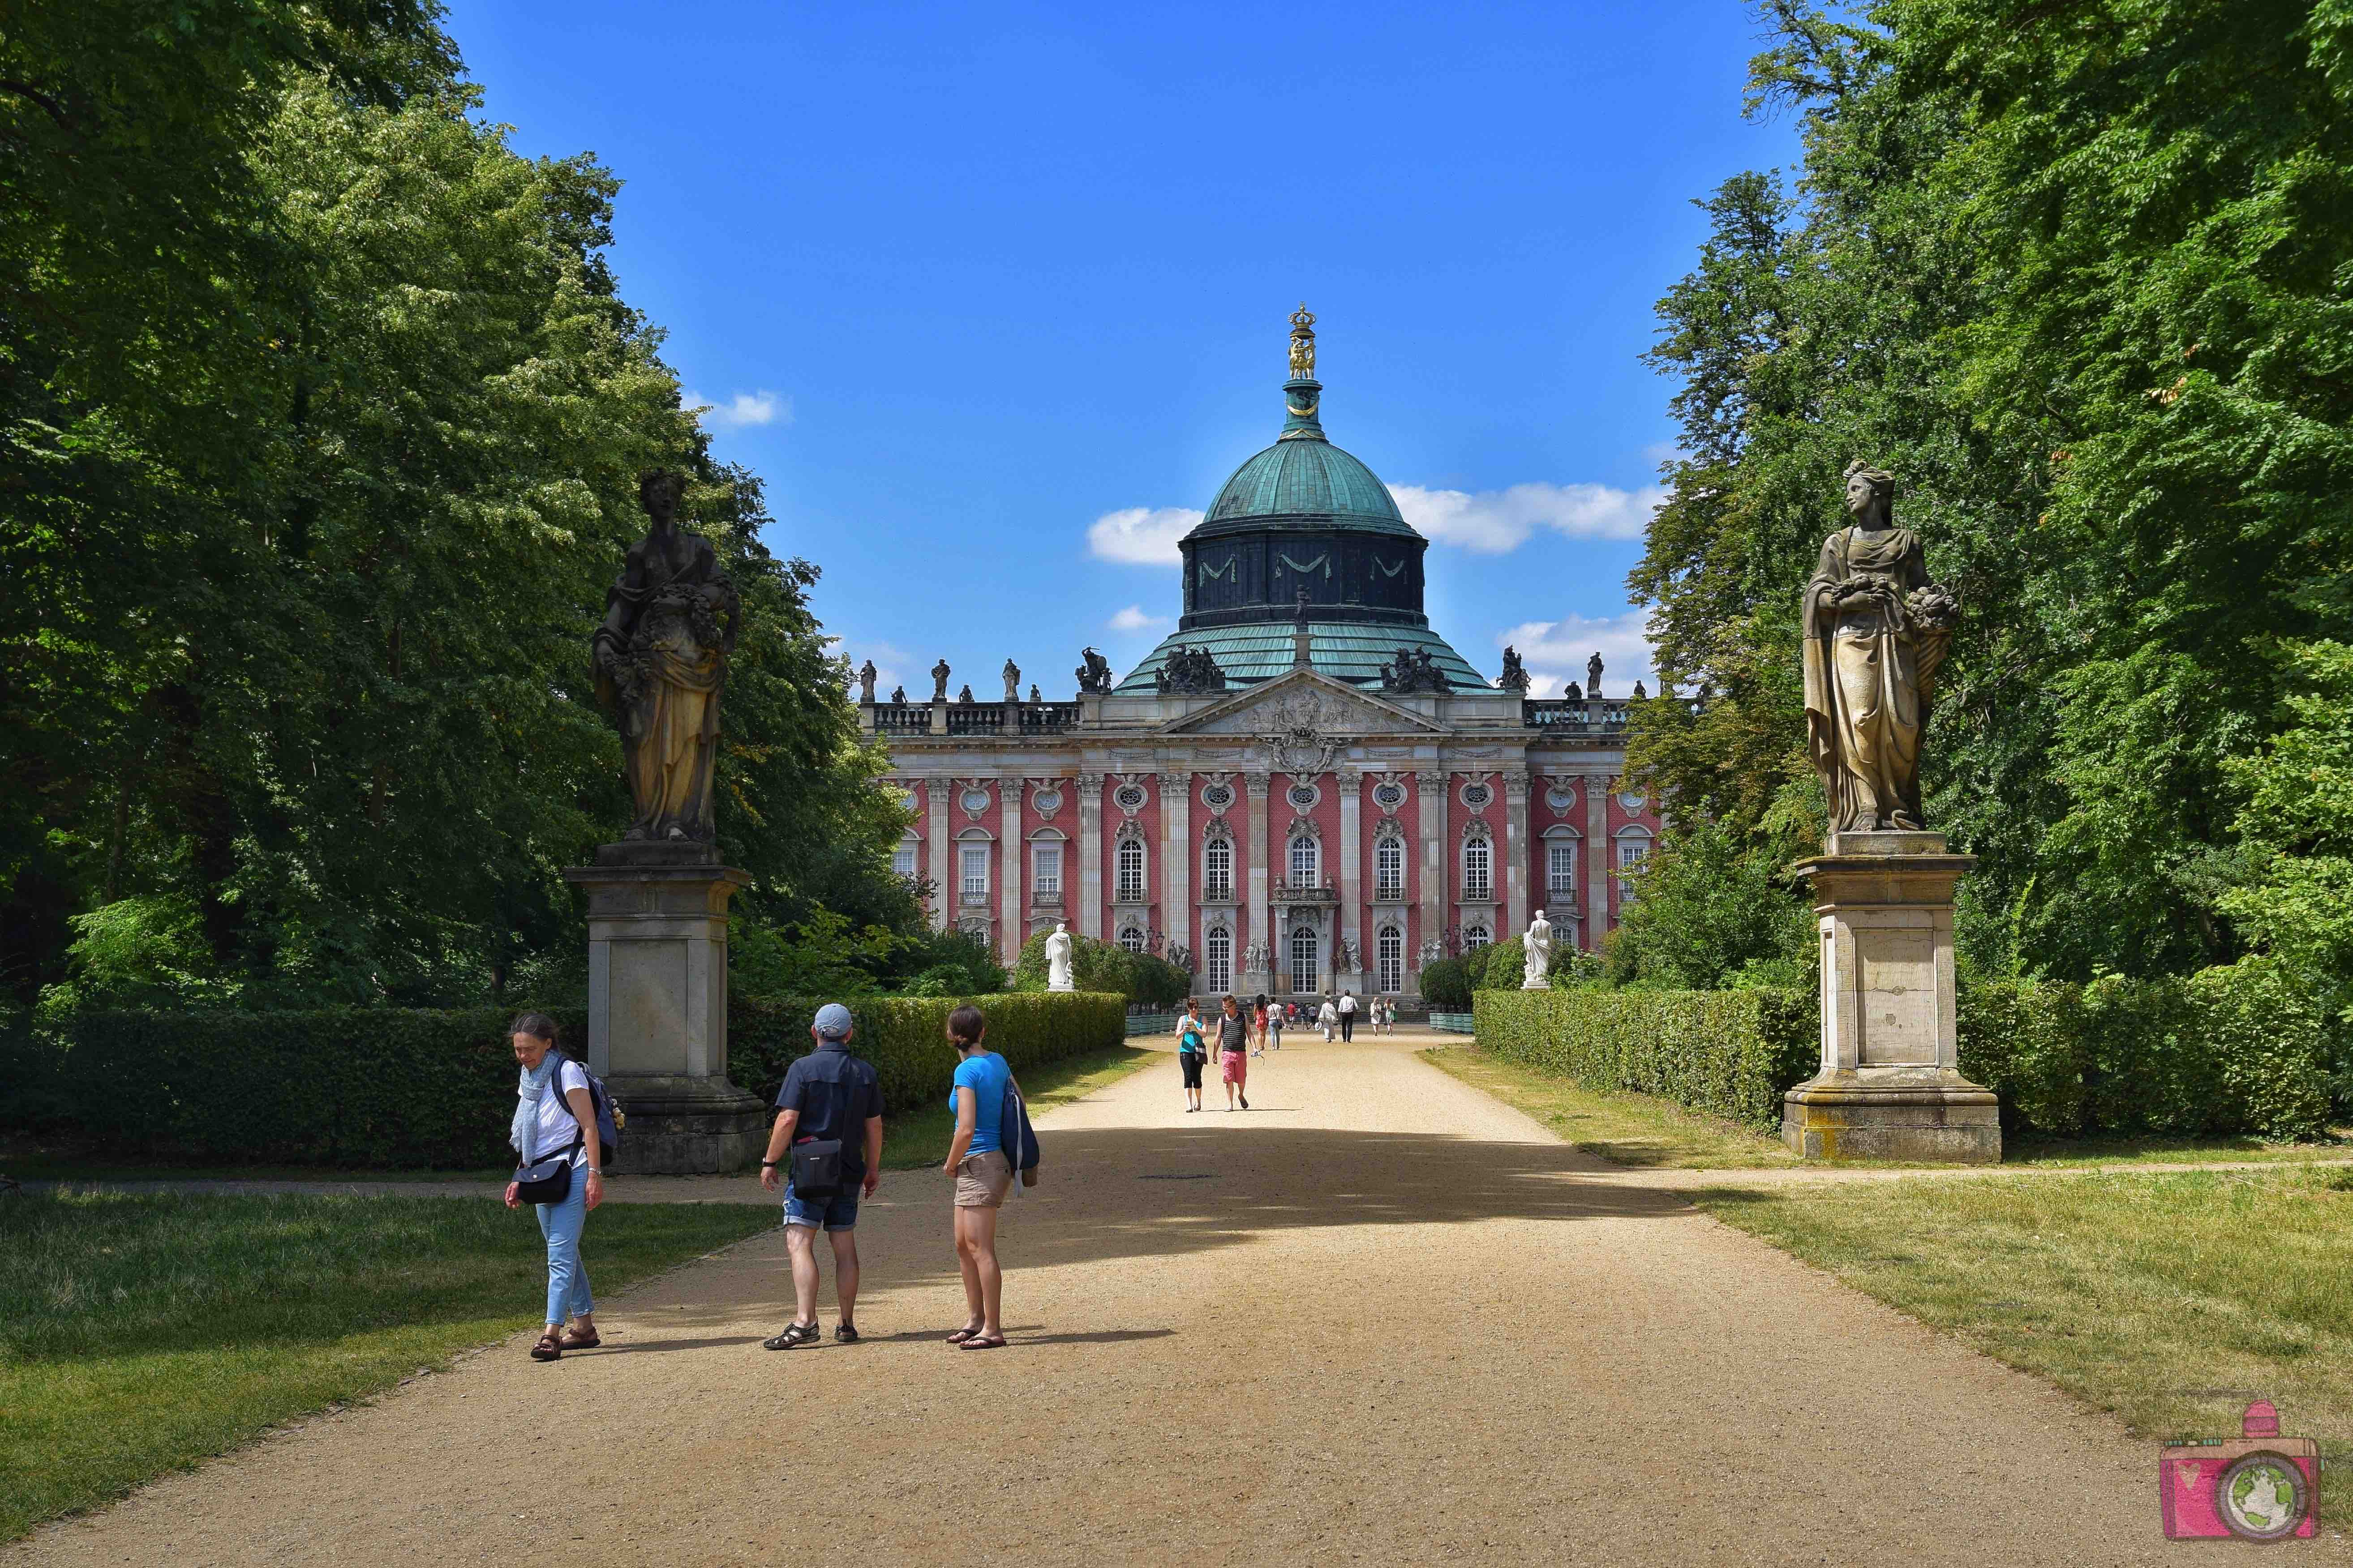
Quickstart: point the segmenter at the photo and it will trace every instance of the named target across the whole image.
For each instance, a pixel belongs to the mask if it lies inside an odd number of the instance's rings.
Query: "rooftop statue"
[[[857,673],[860,683],[860,702],[865,703],[873,703],[879,671],[870,658],[864,661]]]
[[[1382,666],[1382,690],[1400,694],[1450,692],[1452,686],[1443,668],[1439,667],[1427,648],[1414,649],[1399,647],[1395,662]]]
[[[1002,670],[1005,688],[1004,700],[1008,703],[1018,703],[1020,700],[1018,686],[1021,671],[1009,657]]]
[[[895,705],[902,705],[906,703],[907,700],[903,685],[894,687],[891,696],[891,701]]]
[[[1525,692],[1531,685],[1531,679],[1514,647],[1508,646],[1504,649],[1503,668],[1497,683],[1500,689]]]
[[[1893,475],[1856,462],[1848,468],[1844,501],[1852,522],[1825,541],[1816,572],[1807,584],[1801,609],[1804,689],[1810,754],[1825,785],[1831,832],[1923,829],[1919,778],[1920,746],[1936,674],[1946,658],[1959,607],[1950,594],[1929,581],[1919,540],[1892,521]]]
[[[1197,694],[1222,691],[1227,689],[1226,676],[1208,649],[1180,645],[1169,652],[1161,669],[1155,673],[1155,686],[1160,692],[1171,694]]]
[[[735,645],[740,602],[706,537],[680,529],[675,516],[685,481],[674,472],[653,471],[641,478],[639,497],[651,522],[647,535],[629,548],[622,573],[608,591],[606,617],[592,638],[592,659],[598,700],[617,719],[636,816],[623,840],[712,841],[712,779],[728,657]]]
[[[1602,658],[1598,650],[1590,658],[1588,664],[1588,679],[1586,685],[1586,696],[1598,700],[1602,697],[1601,679],[1604,669]]]
[[[1075,671],[1081,694],[1109,692],[1112,687],[1112,670],[1107,659],[1090,646],[1082,651],[1082,665]]]
[[[934,701],[943,701],[946,700],[948,680],[952,673],[951,668],[945,659],[942,658],[935,664],[931,672],[934,682]]]
[[[1291,318],[1292,329],[1289,364],[1291,378],[1299,381],[1311,380],[1314,377],[1315,341],[1313,328],[1316,318],[1303,303]]]

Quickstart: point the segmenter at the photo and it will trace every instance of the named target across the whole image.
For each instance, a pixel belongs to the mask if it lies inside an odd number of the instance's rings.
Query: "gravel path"
[[[1254,1110],[1183,1114],[1174,1065],[1151,1068],[1046,1119],[1046,1179],[1004,1215],[1009,1349],[967,1356],[939,1342],[962,1317],[940,1177],[893,1172],[865,1215],[865,1344],[771,1354],[756,1347],[790,1315],[780,1237],[764,1236],[607,1304],[605,1351],[538,1366],[517,1338],[363,1407],[308,1423],[91,1518],[47,1528],[5,1557],[52,1563],[430,1562],[1285,1564],[1342,1562],[2099,1564],[2176,1562],[2157,1524],[2155,1446],[1688,1207],[1672,1192],[1571,1151],[1530,1120],[1412,1058],[1424,1036],[1343,1046],[1303,1040],[1252,1066]],[[2295,1554],[2317,1562],[2342,1542],[2311,1542]]]

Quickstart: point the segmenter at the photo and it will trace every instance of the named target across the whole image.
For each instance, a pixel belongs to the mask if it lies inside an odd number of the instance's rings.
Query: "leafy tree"
[[[2253,874],[2223,895],[2222,905],[2258,946],[2288,963],[2306,982],[2335,992],[2339,1008],[2353,1001],[2353,645],[2321,640],[2289,650],[2307,685],[2288,699],[2289,724],[2255,756],[2233,761],[2229,768],[2246,802],[2235,825],[2250,852]]]
[[[1763,856],[1747,851],[1722,824],[1702,823],[1670,838],[1643,868],[1639,899],[1626,910],[1605,946],[1603,968],[1608,984],[1662,989],[1715,989],[1744,983],[1810,984],[1815,955],[1815,923],[1785,879]]]

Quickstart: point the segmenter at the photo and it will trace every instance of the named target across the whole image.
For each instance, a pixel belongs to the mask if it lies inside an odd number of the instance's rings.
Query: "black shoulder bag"
[[[838,1138],[818,1139],[797,1140],[790,1152],[790,1183],[795,1195],[805,1198],[828,1198],[839,1195],[843,1187],[843,1141]],[[837,1098],[835,1122],[838,1126],[842,1110],[846,1109],[846,1086],[838,1081],[831,1086]]]
[[[585,1133],[577,1131],[572,1143],[557,1153],[543,1157],[518,1168],[514,1175],[518,1202],[534,1204],[560,1204],[569,1196],[573,1176],[573,1154],[585,1145]],[[561,1061],[543,1093],[554,1090],[560,1103],[569,1115],[570,1106],[563,1104],[561,1083]]]

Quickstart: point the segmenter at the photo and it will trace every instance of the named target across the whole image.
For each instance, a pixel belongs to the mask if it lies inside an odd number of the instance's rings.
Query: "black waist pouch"
[[[813,1140],[795,1143],[791,1151],[791,1184],[796,1196],[812,1198],[838,1196],[843,1179],[842,1142],[835,1139]]]

